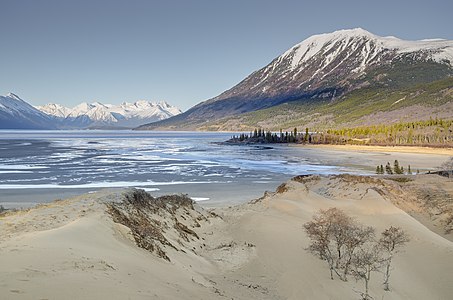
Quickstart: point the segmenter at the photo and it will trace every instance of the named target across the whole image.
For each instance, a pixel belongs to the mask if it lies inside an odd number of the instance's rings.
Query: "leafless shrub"
[[[350,274],[350,267],[354,260],[357,250],[362,250],[363,246],[372,241],[374,237],[374,228],[353,223],[349,227],[345,229],[345,237],[344,251],[345,253],[341,267],[342,267],[343,271],[343,280],[346,281],[347,279],[346,275]]]
[[[357,223],[354,219],[347,215],[341,210],[337,208],[331,208],[327,210],[320,210],[313,218],[313,220],[304,224],[305,230],[311,240],[308,250],[327,262],[329,266],[331,279],[334,279],[334,272],[342,281],[347,281],[347,277],[354,252],[358,247],[370,239],[374,234],[374,230],[370,227],[364,227]]]
[[[442,176],[451,177],[449,178],[453,177],[453,157],[451,157],[446,161],[439,167],[438,168],[439,171],[445,174],[445,175]]]
[[[363,280],[365,284],[365,291],[361,293],[362,300],[371,299],[371,297],[369,294],[369,284],[371,277],[372,272],[379,271],[382,265],[383,261],[382,254],[379,250],[378,244],[374,243],[370,243],[361,246],[354,254],[351,262],[351,266],[350,273],[358,280]]]
[[[332,208],[325,210],[321,210],[313,216],[312,220],[304,224],[304,228],[311,241],[307,250],[328,263],[330,273],[330,277],[333,281],[335,273],[342,281],[347,281],[347,276],[352,275],[355,279],[364,281],[365,289],[361,294],[362,299],[370,299],[369,290],[368,286],[370,281],[372,272],[380,271],[381,267],[385,267],[384,276],[384,289],[389,291],[389,281],[392,259],[395,253],[399,252],[404,245],[409,241],[409,237],[401,228],[392,226],[385,230],[378,241],[375,240],[375,229],[369,226],[365,226],[359,223],[340,209],[336,208]]]
[[[384,267],[385,265],[384,278],[384,289],[388,291],[389,289],[389,282],[391,266],[392,261],[394,254],[398,253],[405,244],[410,241],[408,234],[400,228],[392,226],[382,232],[378,243],[380,248],[385,256],[385,260]]]
[[[450,157],[448,160],[443,163],[442,164],[439,169],[442,170],[453,170],[453,157]]]

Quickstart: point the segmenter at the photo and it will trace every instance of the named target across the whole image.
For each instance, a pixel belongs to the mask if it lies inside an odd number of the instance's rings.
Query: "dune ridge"
[[[435,175],[406,176],[407,180],[393,180],[383,176],[336,175],[332,176],[298,176],[283,184],[274,192],[266,192],[261,198],[236,206],[207,209],[183,195],[166,196],[155,198],[141,190],[105,190],[43,205],[28,210],[6,213],[0,217],[0,293],[3,299],[280,299],[358,299],[363,284],[352,279],[348,281],[330,280],[329,271],[323,262],[306,251],[309,241],[302,226],[320,209],[338,207],[361,222],[374,227],[379,232],[391,225],[401,227],[412,237],[404,252],[395,257],[390,292],[383,291],[381,274],[374,274],[370,284],[370,292],[373,297],[381,299],[449,299],[453,293],[451,276],[453,245],[451,236],[452,180]]]

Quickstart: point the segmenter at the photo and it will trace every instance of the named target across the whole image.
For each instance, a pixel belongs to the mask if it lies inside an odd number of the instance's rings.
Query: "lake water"
[[[226,145],[218,144],[230,138],[231,133],[114,131],[12,131],[2,130],[0,134],[0,204],[6,207],[25,207],[35,204],[86,192],[93,192],[102,188],[133,187],[142,188],[156,195],[172,193],[187,193],[197,201],[208,200],[212,202],[237,202],[249,200],[261,196],[265,190],[274,190],[279,184],[295,175],[312,173],[319,174],[327,174],[349,172],[370,174],[374,169],[352,164],[346,157],[342,162],[330,161],[318,151],[280,145],[272,145],[271,147]]]

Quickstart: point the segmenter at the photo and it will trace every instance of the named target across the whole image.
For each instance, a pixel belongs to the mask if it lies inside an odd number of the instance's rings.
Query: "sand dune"
[[[300,177],[285,183],[276,192],[268,193],[262,198],[243,205],[206,210],[196,205],[181,205],[178,201],[165,205],[143,200],[143,195],[135,190],[107,190],[45,205],[24,211],[10,213],[0,218],[0,294],[2,299],[357,299],[363,284],[350,278],[348,282],[330,279],[327,265],[306,251],[309,241],[302,227],[321,208],[339,207],[362,222],[376,227],[378,232],[391,225],[403,227],[412,237],[404,252],[395,257],[390,292],[383,291],[381,274],[374,273],[370,285],[370,293],[376,299],[451,299],[453,288],[451,273],[453,266],[453,243],[445,232],[445,219],[425,209],[422,202],[417,202],[416,188],[431,186],[451,196],[451,180],[433,176],[413,176],[412,181],[402,183],[378,178],[342,175],[327,177]],[[111,205],[105,205],[113,201],[125,217],[120,223],[113,222]],[[148,250],[138,247],[137,242],[149,233]],[[120,202],[127,197],[133,203],[142,202],[141,206],[125,206]],[[443,208],[452,206],[448,201],[440,204]],[[148,220],[154,226],[149,227],[144,220]],[[167,257],[159,255],[158,247]],[[422,220],[430,229],[416,219]]]

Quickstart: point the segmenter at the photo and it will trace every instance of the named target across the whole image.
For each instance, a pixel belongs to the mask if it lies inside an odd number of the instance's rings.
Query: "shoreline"
[[[435,148],[431,147],[409,146],[385,146],[351,145],[341,145],[319,144],[292,144],[292,146],[310,149],[319,149],[334,150],[349,151],[358,152],[362,151],[373,152],[386,152],[407,153],[428,154],[432,154],[449,156],[453,156],[453,148]]]

